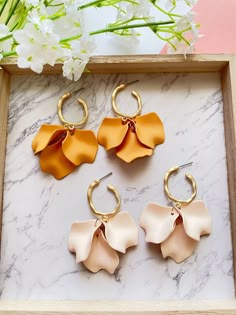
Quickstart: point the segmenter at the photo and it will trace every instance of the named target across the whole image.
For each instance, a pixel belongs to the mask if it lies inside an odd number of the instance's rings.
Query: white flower
[[[23,0],[21,1],[27,8],[32,6],[36,6],[40,5],[40,2],[42,1],[38,0]]]
[[[151,3],[147,0],[139,0],[137,4],[135,4],[127,2],[123,2],[119,3],[119,8],[117,18],[118,21],[125,21],[130,19],[134,17],[139,18],[145,17],[149,17]]]
[[[3,41],[0,41],[0,52],[1,54],[0,59],[2,59],[2,54],[3,52],[7,52],[11,51],[12,46],[13,42],[13,38],[10,38]],[[6,37],[7,36],[11,34],[11,33],[6,25],[2,24],[0,24],[0,38]]]
[[[79,80],[91,55],[95,49],[95,43],[88,37],[90,36],[82,36],[80,40],[76,40],[71,42],[71,50],[67,60],[64,62],[63,69],[63,76],[75,81]]]
[[[44,64],[49,64],[53,66],[58,58],[62,57],[65,53],[64,49],[62,49],[59,43],[59,37],[53,33],[44,33],[39,29],[38,29],[33,25],[28,22],[22,30],[18,30],[14,32],[14,37],[19,45],[15,48],[18,55],[18,66],[23,68],[30,67],[34,71],[41,72]]]

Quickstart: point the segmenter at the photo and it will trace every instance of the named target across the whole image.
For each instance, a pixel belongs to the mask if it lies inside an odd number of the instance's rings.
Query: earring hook
[[[193,164],[193,162],[189,162],[180,166],[176,166],[169,169],[165,175],[164,180],[164,189],[167,196],[167,197],[181,207],[182,204],[188,204],[192,202],[195,198],[197,193],[197,187],[196,182],[192,175],[187,173],[185,174],[185,178],[189,181],[192,187],[192,195],[189,199],[185,200],[181,200],[176,198],[170,193],[168,184],[169,178],[172,174],[176,173],[180,170],[179,169],[189,166]]]
[[[90,207],[93,213],[102,220],[102,221],[107,222],[109,218],[114,216],[115,215],[119,212],[121,202],[119,194],[115,187],[114,187],[111,185],[107,185],[107,189],[114,193],[115,197],[117,201],[117,204],[113,211],[112,211],[108,213],[101,212],[97,210],[96,209],[93,203],[92,198],[92,193],[95,187],[97,187],[100,183],[103,180],[112,175],[112,172],[110,172],[110,173],[97,180],[93,181],[89,186],[87,192],[87,196],[89,204]]]
[[[131,93],[136,99],[138,104],[138,108],[136,112],[132,115],[128,115],[123,113],[118,110],[116,102],[116,98],[119,91],[123,90],[126,86],[134,83],[138,81],[139,80],[136,80],[125,84],[123,83],[116,87],[112,94],[112,107],[115,113],[119,116],[128,118],[133,119],[137,116],[140,115],[142,108],[142,104],[140,95],[137,92],[133,90]]]
[[[67,121],[64,117],[62,113],[62,110],[65,100],[71,97],[72,93],[73,92],[69,92],[67,93],[66,93],[62,96],[60,98],[58,102],[57,109],[58,116],[62,124],[70,129],[74,129],[75,127],[79,127],[85,123],[88,119],[88,108],[86,102],[80,98],[77,99],[77,101],[82,107],[84,111],[84,116],[81,121],[77,122],[73,122]],[[82,90],[84,88],[82,88],[78,90]]]

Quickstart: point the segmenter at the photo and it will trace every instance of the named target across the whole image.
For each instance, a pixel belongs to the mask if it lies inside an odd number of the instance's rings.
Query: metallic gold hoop
[[[141,114],[142,104],[140,95],[135,91],[134,90],[131,92],[133,96],[137,99],[138,105],[138,110],[132,115],[128,115],[123,113],[118,110],[116,103],[116,97],[119,91],[123,90],[128,84],[122,84],[115,88],[115,89],[112,94],[112,105],[114,112],[118,115],[122,117],[126,117],[132,119]]]
[[[119,194],[115,187],[111,186],[113,185],[109,185],[108,184],[107,189],[113,192],[117,201],[117,204],[113,211],[112,211],[108,213],[104,213],[96,210],[96,209],[92,201],[92,193],[93,189],[99,185],[102,180],[111,174],[111,173],[98,180],[93,181],[88,188],[87,192],[87,196],[90,208],[91,208],[92,212],[102,220],[102,221],[107,222],[107,220],[115,215],[119,212],[120,206],[121,203]]]
[[[164,178],[164,188],[165,192],[169,199],[176,203],[177,204],[181,205],[184,204],[188,204],[192,202],[196,196],[197,192],[197,186],[193,176],[187,173],[185,175],[186,179],[191,183],[192,189],[192,195],[189,199],[185,200],[181,200],[174,197],[173,196],[170,192],[169,190],[168,183],[169,178],[173,173],[177,173],[181,167],[178,166],[174,166],[176,167],[171,168],[166,174]]]
[[[62,112],[63,105],[65,100],[69,98],[72,94],[73,93],[68,92],[61,97],[58,102],[57,109],[58,115],[60,120],[64,126],[66,126],[70,128],[80,127],[82,125],[88,120],[88,111],[87,104],[83,100],[79,98],[77,99],[78,103],[82,106],[84,111],[84,115],[83,119],[79,122],[70,122],[64,119]]]

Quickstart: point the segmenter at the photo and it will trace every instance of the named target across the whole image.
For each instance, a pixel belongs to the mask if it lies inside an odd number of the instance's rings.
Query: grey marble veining
[[[113,300],[201,299],[233,298],[234,293],[227,179],[222,106],[222,99],[219,76],[215,73],[209,74],[159,74],[125,75],[85,75],[79,82],[74,83],[57,76],[12,76],[4,193],[3,229],[0,271],[0,291],[2,299],[40,299]],[[77,220],[89,220],[92,216],[86,199],[87,187],[92,181],[112,171],[114,175],[102,183],[94,193],[94,200],[98,208],[108,212],[114,206],[114,199],[106,190],[106,184],[111,183],[119,190],[122,200],[121,210],[129,211],[137,223],[144,206],[151,201],[164,205],[170,204],[163,193],[163,177],[169,167],[193,161],[193,166],[188,170],[196,179],[198,186],[198,199],[204,200],[212,216],[213,222],[212,234],[208,237],[203,237],[193,255],[181,264],[176,264],[171,259],[163,260],[158,246],[144,243],[144,231],[139,227],[139,246],[128,250],[126,255],[120,255],[120,265],[114,276],[101,271],[93,275],[81,265],[77,265],[73,255],[67,250],[67,241],[71,223]],[[103,118],[107,116],[114,117],[111,106],[111,93],[119,82],[129,82],[136,79],[140,80],[120,94],[117,101],[120,109],[131,114],[136,108],[135,100],[129,95],[132,88],[140,93],[143,103],[143,114],[155,110],[165,124],[166,142],[155,149],[152,157],[136,160],[130,164],[126,164],[100,146],[95,162],[91,164],[84,164],[60,182],[40,171],[38,157],[33,155],[31,143],[41,124],[46,123],[59,124],[56,112],[56,106],[59,96],[68,91],[80,91],[79,96],[85,99],[89,106],[89,121],[85,127],[96,132]],[[184,171],[170,181],[171,191],[182,199],[189,195],[191,191],[184,179]],[[74,93],[72,98],[68,100],[64,108],[64,115],[71,120],[82,115],[82,110],[75,103],[79,93]]]

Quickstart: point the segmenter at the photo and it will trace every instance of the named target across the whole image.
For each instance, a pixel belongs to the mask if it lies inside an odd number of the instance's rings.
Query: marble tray
[[[64,314],[95,314],[99,312],[110,314],[125,312],[134,314],[154,312],[158,314],[187,314],[191,313],[234,314],[236,310],[234,297],[235,285],[235,211],[236,207],[235,84],[236,75],[235,56],[208,56],[193,55],[185,59],[181,56],[109,56],[92,58],[88,67],[91,73],[83,76],[79,82],[70,82],[61,76],[61,65],[46,68],[44,74],[37,76],[18,68],[11,62],[6,62],[0,72],[1,87],[0,128],[1,137],[0,168],[0,195],[2,202],[2,224],[0,282],[0,314],[23,314]],[[108,183],[113,184],[121,194],[122,210],[130,211],[138,226],[140,214],[145,205],[151,201],[165,205],[169,204],[163,192],[163,177],[168,168],[191,161],[195,162],[188,172],[195,177],[198,187],[198,199],[204,200],[213,218],[213,231],[209,237],[203,237],[194,254],[182,264],[175,264],[171,259],[163,260],[157,246],[145,244],[143,230],[139,229],[139,245],[121,256],[119,268],[113,277],[102,271],[93,275],[81,265],[76,264],[73,255],[68,252],[67,241],[70,226],[73,221],[93,218],[86,200],[87,187],[93,181],[112,171],[113,175],[94,192],[97,206],[107,212],[115,203],[105,188]],[[60,182],[40,171],[38,160],[31,151],[31,142],[42,123],[60,124],[55,110],[58,98],[67,91],[75,92],[65,107],[65,116],[70,120],[81,113],[78,107],[74,105],[78,90],[83,87],[79,94],[89,105],[90,114],[86,129],[97,131],[101,121],[105,116],[114,117],[111,106],[111,92],[121,82],[129,82],[139,80],[119,95],[118,101],[122,110],[132,114],[136,105],[130,94],[131,89],[137,90],[142,97],[143,105],[142,113],[157,112],[165,126],[166,140],[163,145],[157,146],[152,157],[137,160],[130,164],[126,164],[100,146],[96,160],[93,164],[85,164]],[[183,179],[184,171],[171,182],[171,189],[180,197],[187,197],[191,190]]]

